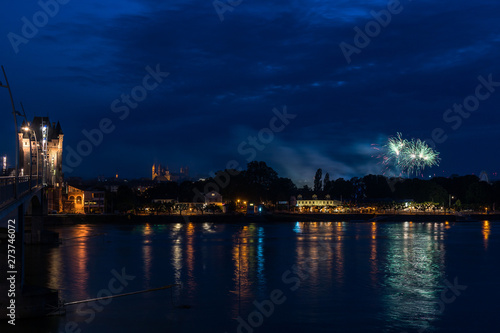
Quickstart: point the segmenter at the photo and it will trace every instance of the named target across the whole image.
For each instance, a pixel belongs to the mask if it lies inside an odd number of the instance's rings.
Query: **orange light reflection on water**
[[[151,264],[153,259],[152,250],[151,240],[149,236],[153,235],[153,229],[149,223],[146,223],[143,230],[144,241],[142,247],[142,256],[144,267],[145,289],[150,287],[149,283],[151,278]]]
[[[485,220],[486,221],[483,221],[482,229],[484,241],[485,250],[488,246],[488,242],[490,233],[490,225],[489,221]]]
[[[189,294],[193,296],[196,289],[195,271],[194,273],[195,263],[195,251],[194,247],[195,227],[194,223],[190,222],[187,226],[186,233],[186,259],[188,279],[187,285]]]
[[[83,299],[89,297],[87,290],[89,279],[89,275],[87,267],[88,263],[88,244],[89,236],[91,233],[91,228],[87,225],[80,225],[75,228],[75,232],[72,237],[76,243],[74,251],[72,254],[73,258],[69,258],[69,266],[74,266],[67,271],[74,272],[72,279],[74,282],[73,286],[74,290],[74,294],[77,299]]]
[[[377,285],[378,263],[377,260],[377,226],[376,222],[372,222],[371,225],[371,233],[370,254],[370,275],[373,286],[376,287]]]

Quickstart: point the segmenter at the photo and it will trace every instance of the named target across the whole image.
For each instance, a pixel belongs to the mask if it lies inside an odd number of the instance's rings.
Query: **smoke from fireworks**
[[[430,147],[424,142],[419,139],[415,139],[407,140],[403,139],[401,133],[397,133],[396,137],[390,137],[387,143],[384,147],[383,159],[383,163],[387,165],[393,165],[400,168],[403,173],[411,174],[413,173],[418,174],[427,167],[438,166],[440,161],[439,152],[438,152]]]

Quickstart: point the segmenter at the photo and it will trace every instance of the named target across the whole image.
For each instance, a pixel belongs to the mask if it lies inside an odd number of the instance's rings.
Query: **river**
[[[500,320],[500,221],[424,223],[408,222],[389,223],[320,222],[226,224],[207,223],[123,225],[115,224],[81,224],[70,226],[51,227],[64,240],[58,247],[27,247],[27,280],[59,291],[66,302],[126,293],[175,284],[173,288],[66,307],[66,315],[18,321],[18,329],[29,329],[33,332],[232,332],[246,333],[271,332],[498,332]]]

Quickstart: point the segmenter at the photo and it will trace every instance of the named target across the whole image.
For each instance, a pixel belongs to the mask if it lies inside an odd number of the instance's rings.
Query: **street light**
[[[30,147],[30,191],[32,187],[32,135],[34,135],[35,139],[35,146],[37,153],[37,163],[36,161],[37,169],[37,186],[39,182],[39,156],[37,139],[35,130],[31,128],[31,126],[26,116],[26,115],[22,102],[20,102],[23,113],[23,116],[27,125],[27,126],[22,127],[22,130],[29,133]]]
[[[30,170],[29,177],[29,182],[30,192],[32,188],[32,154],[31,137],[30,128],[26,126],[25,126],[21,128],[23,131],[28,132],[30,144],[30,152],[29,169]]]
[[[451,199],[455,199],[455,197],[451,195],[449,195],[449,209],[451,209]]]

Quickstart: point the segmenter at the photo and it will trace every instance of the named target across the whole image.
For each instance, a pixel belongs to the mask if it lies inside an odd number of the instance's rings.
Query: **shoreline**
[[[391,223],[392,222],[463,222],[500,221],[500,214],[474,214],[459,216],[452,214],[447,215],[427,214],[337,214],[311,213],[307,214],[287,213],[273,213],[275,214],[256,215],[234,214],[173,215],[85,215],[81,214],[69,215],[48,215],[43,218],[45,225],[71,225],[87,223],[96,224],[139,224],[148,223],[159,224],[182,223],[190,222],[197,223],[211,222],[212,223],[241,223],[264,222],[268,223],[291,222],[383,222]],[[32,218],[27,217],[29,221]]]

